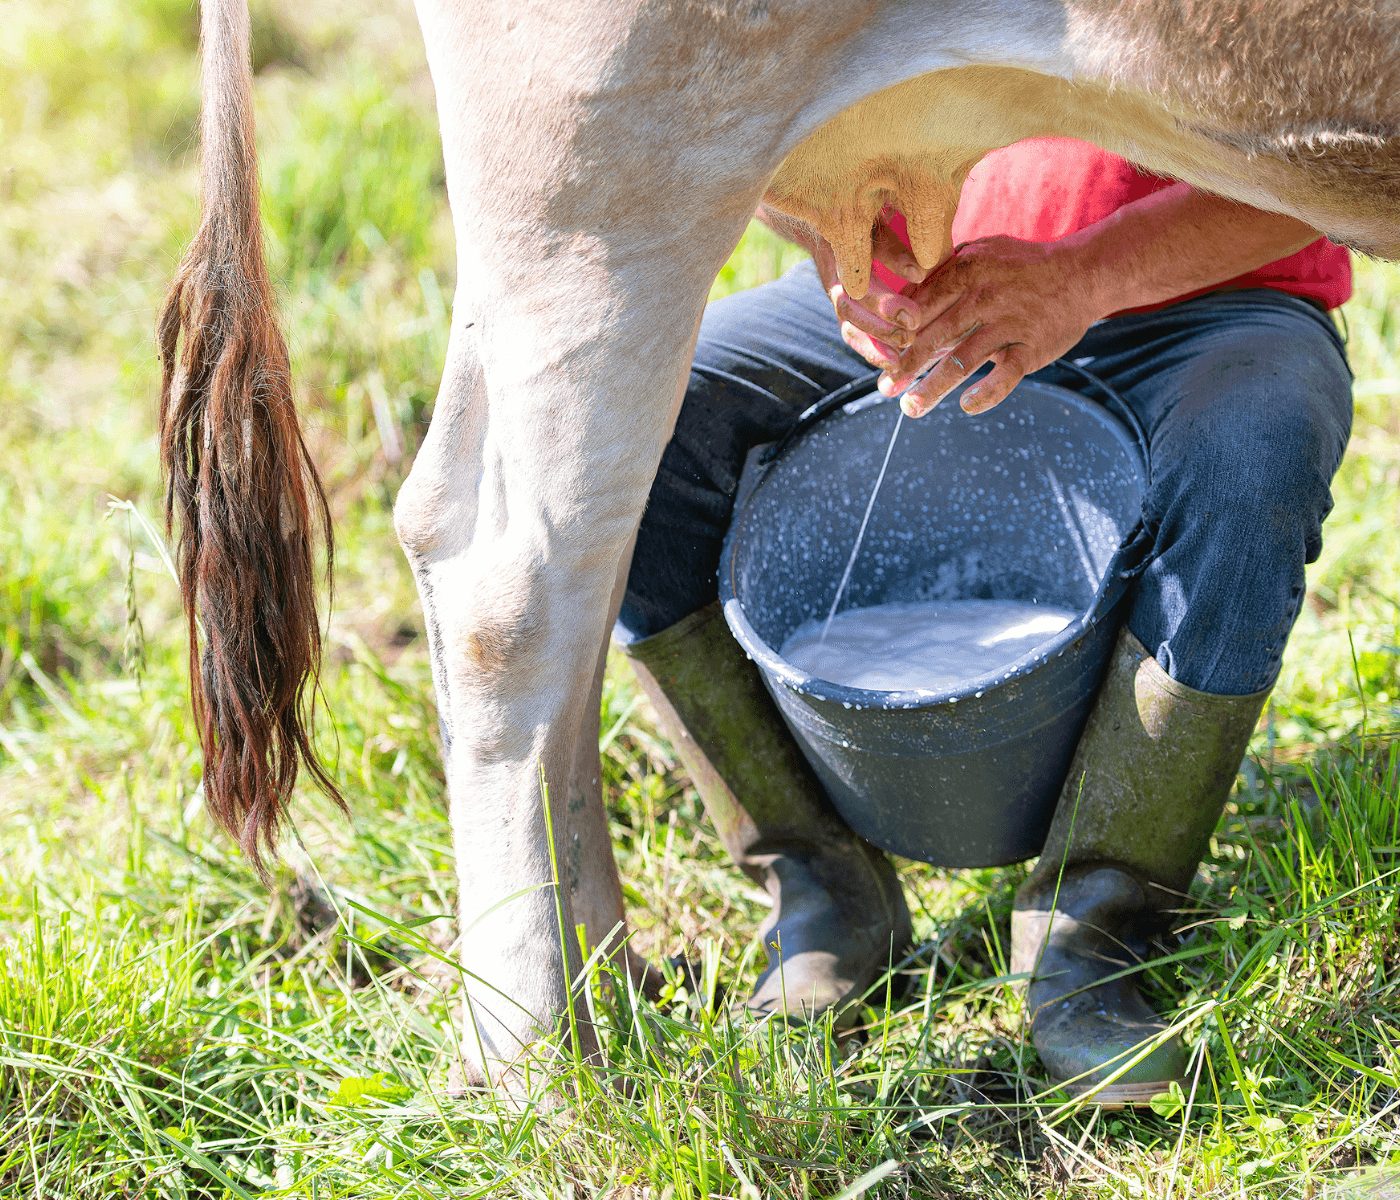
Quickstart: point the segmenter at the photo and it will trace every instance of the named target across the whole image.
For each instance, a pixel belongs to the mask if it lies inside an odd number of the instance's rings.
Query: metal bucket
[[[1115,639],[1130,578],[1140,567],[1146,543],[1140,516],[1148,476],[1143,436],[1132,414],[1101,382],[1065,362],[1023,382],[1003,404],[981,417],[962,413],[956,392],[925,418],[904,422],[841,609],[910,600],[1011,599],[1057,604],[1083,615],[1020,661],[939,694],[871,691],[817,679],[783,660],[778,651],[799,625],[828,612],[899,411],[873,390],[874,374],[832,395],[805,413],[785,440],[750,455],[720,567],[720,595],[731,631],[758,666],[787,723],[845,822],[872,843],[905,857],[950,867],[993,866],[1026,859],[1040,850]],[[1098,389],[1096,400],[1051,381],[1071,373],[1078,386]]]

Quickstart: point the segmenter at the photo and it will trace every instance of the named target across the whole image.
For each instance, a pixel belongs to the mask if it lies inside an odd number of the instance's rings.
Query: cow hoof
[[[446,1092],[448,1097],[455,1100],[463,1099],[471,1092],[479,1089],[480,1084],[469,1081],[466,1066],[459,1061],[452,1064],[448,1073]]]
[[[505,1068],[490,1082],[486,1081],[478,1069],[459,1059],[449,1068],[445,1092],[447,1099],[455,1101],[475,1100],[503,1108],[514,1114],[532,1113],[554,1115],[569,1109],[569,1101],[564,1089],[548,1079],[538,1066],[529,1070],[513,1067]]]

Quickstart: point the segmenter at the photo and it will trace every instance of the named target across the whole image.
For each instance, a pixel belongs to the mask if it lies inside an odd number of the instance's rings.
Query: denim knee
[[[1298,566],[1315,560],[1321,548],[1321,524],[1332,508],[1331,483],[1350,433],[1350,408],[1314,394],[1244,396],[1237,393],[1216,412],[1198,414],[1182,432],[1189,443],[1173,454],[1154,453],[1149,514],[1170,530],[1186,523],[1210,525],[1218,556],[1228,543],[1261,544]]]
[[[1339,351],[1285,353],[1275,337],[1266,341],[1264,355],[1236,332],[1229,353],[1212,363],[1180,398],[1153,438],[1151,480],[1146,512],[1156,545],[1140,581],[1128,624],[1172,676],[1189,687],[1219,694],[1250,694],[1273,685],[1286,642],[1300,609],[1305,591],[1304,566],[1320,554],[1322,523],[1332,508],[1331,484],[1350,432],[1350,377]]]

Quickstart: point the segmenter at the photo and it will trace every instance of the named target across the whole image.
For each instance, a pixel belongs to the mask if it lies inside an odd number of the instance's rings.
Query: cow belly
[[[911,245],[921,265],[931,268],[951,253],[951,225],[962,183],[970,169],[987,151],[1031,137],[1064,136],[1091,142],[1147,169],[1261,208],[1296,216],[1337,239],[1389,258],[1400,252],[1394,201],[1400,193],[1400,142],[1383,138],[1361,139],[1345,131],[1325,137],[1304,129],[1307,153],[1300,152],[1286,129],[1269,141],[1237,133],[1237,112],[1227,121],[1183,103],[1141,93],[1128,86],[1062,78],[1016,67],[970,66],[934,71],[873,93],[821,125],[789,153],[768,185],[764,203],[806,223],[832,246],[843,284],[854,296],[864,295],[869,283],[871,226],[883,206],[894,206],[907,217]]]
[[[811,225],[833,248],[844,285],[855,295],[864,294],[869,278],[871,225],[884,205],[894,206],[907,216],[911,246],[921,265],[933,267],[951,252],[951,222],[967,171],[989,150],[1031,137],[1061,135],[1095,141],[1109,149],[1132,146],[1141,160],[1143,144],[1187,140],[1158,112],[1119,94],[1109,106],[1091,89],[1047,75],[1019,68],[976,66],[935,71],[874,93],[826,122],[789,153],[769,185],[764,202]]]

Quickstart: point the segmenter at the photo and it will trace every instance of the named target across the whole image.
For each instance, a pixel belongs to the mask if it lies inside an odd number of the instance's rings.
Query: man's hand
[[[834,254],[826,241],[818,239],[808,247],[826,292],[834,307],[844,340],[849,347],[879,369],[888,370],[898,367],[900,353],[907,349],[918,326],[918,305],[872,276],[867,293],[859,302],[851,298],[839,282]],[[911,251],[881,217],[872,233],[872,258],[909,283],[921,282],[928,275],[918,264]]]
[[[843,340],[884,373],[879,390],[895,396],[928,371],[902,401],[905,412],[919,417],[986,362],[995,364],[989,376],[963,393],[962,406],[971,413],[983,413],[1005,398],[1020,379],[1068,351],[1095,321],[1121,311],[1161,303],[1222,284],[1301,249],[1318,236],[1316,231],[1291,217],[1264,212],[1178,183],[1130,202],[1098,222],[1054,242],[1031,242],[998,235],[964,244],[936,270],[925,274],[882,220],[873,233],[874,256],[915,285],[907,298],[874,281],[862,301],[853,301],[836,282],[832,253],[820,245],[810,248],[842,325]]]
[[[857,302],[836,281],[834,256],[824,242],[816,245],[812,255],[841,325],[844,342],[883,373],[878,386],[884,395],[897,396],[925,371],[929,373],[904,397],[903,408],[912,417],[922,416],[955,387],[989,360],[997,365],[986,379],[964,393],[963,407],[972,414],[986,411],[1005,398],[1024,376],[1048,364],[1075,344],[1107,310],[1087,272],[1055,244],[996,237],[966,244],[934,272],[923,272],[906,247],[882,221],[873,232],[873,256],[914,286],[907,297],[872,278],[869,293]]]
[[[989,361],[995,367],[985,378],[962,394],[962,407],[969,413],[983,413],[1002,401],[1023,378],[1061,356],[1081,339],[1091,324],[1109,313],[1111,301],[1102,293],[1097,274],[1064,243],[1026,241],[1000,235],[965,244],[915,288],[908,300],[915,304],[918,323],[893,365],[885,366],[878,389],[892,397],[908,388],[901,405],[912,418],[926,414],[948,393]]]

